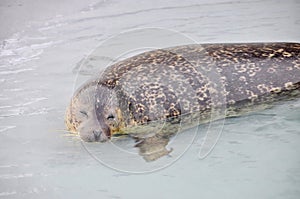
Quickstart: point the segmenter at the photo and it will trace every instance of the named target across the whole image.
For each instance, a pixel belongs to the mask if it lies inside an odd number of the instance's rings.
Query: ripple
[[[24,89],[20,88],[13,88],[11,89],[4,89],[4,91],[15,92],[24,91]],[[1,108],[1,107],[0,106],[0,108]]]
[[[0,106],[0,109],[12,108],[12,106]],[[0,98],[0,100],[1,100],[1,99]]]
[[[0,126],[0,133],[4,132],[10,129],[16,128],[16,126]]]
[[[37,102],[44,100],[45,100],[49,99],[45,97],[41,97],[39,98],[35,98],[28,102],[21,104],[15,105],[18,106],[25,106],[30,105]]]
[[[33,177],[33,174],[31,173],[27,173],[23,174],[15,175],[8,174],[0,175],[0,179],[18,179],[22,178]]]
[[[21,108],[16,108],[18,109],[8,110],[7,109],[6,113],[0,114],[0,118],[4,118],[9,117],[22,115],[24,114],[24,110]]]
[[[29,116],[36,115],[41,115],[46,114],[51,110],[53,109],[47,108],[43,108],[38,110],[37,110],[27,114],[25,114]]]
[[[0,197],[4,196],[8,196],[17,194],[17,192],[15,191],[11,191],[13,192],[0,192]]]
[[[15,74],[22,73],[27,71],[31,71],[34,69],[30,68],[26,68],[28,69],[23,69],[8,71],[0,71],[0,75],[6,75]]]

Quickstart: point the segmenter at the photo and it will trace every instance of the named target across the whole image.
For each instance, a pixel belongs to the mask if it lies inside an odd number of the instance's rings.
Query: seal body
[[[169,136],[182,130],[210,120],[236,115],[255,110],[259,107],[263,108],[279,100],[291,99],[300,96],[300,43],[245,43],[243,44],[200,44],[180,46],[146,52],[124,60],[110,66],[95,79],[89,81],[75,93],[67,110],[66,119],[67,129],[79,133],[82,139],[86,141],[104,141],[116,135],[128,134],[137,137]],[[218,113],[213,119],[212,112]]]

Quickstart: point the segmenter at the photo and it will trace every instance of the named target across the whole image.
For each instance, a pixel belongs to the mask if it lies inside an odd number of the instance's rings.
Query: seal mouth
[[[99,129],[91,130],[93,129],[88,130],[83,128],[78,131],[78,135],[80,136],[81,140],[83,140],[85,142],[105,142],[111,138],[105,134],[105,132]]]
[[[97,140],[97,141],[104,142],[110,139],[111,135],[111,132],[109,127],[105,125],[101,124],[103,125],[100,124],[101,127],[105,127],[100,129],[102,130],[98,131],[100,130],[94,130],[93,133],[94,135]]]

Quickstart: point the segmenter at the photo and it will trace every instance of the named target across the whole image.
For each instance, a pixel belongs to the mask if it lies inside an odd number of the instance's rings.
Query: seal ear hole
[[[107,118],[107,120],[114,120],[115,118],[116,117],[112,114],[109,114]]]

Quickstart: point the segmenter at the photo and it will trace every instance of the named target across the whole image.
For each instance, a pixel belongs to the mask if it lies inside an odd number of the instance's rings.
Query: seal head
[[[80,135],[81,139],[87,142],[93,142],[98,141],[102,142],[110,139],[112,132],[116,130],[118,126],[118,121],[116,103],[113,90],[109,88],[104,85],[98,85],[98,81],[91,81],[86,83],[84,87],[79,88],[75,95],[73,96],[70,104],[68,108],[67,107],[65,122],[68,130],[72,132]],[[96,114],[96,110],[101,110]],[[96,97],[95,93],[98,93]]]

